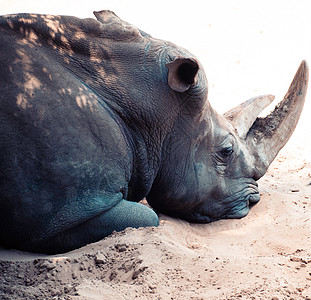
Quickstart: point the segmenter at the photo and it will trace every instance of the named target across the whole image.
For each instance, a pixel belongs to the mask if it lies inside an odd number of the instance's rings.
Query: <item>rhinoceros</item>
[[[96,19],[34,14],[21,14],[2,16],[0,22],[0,242],[2,246],[33,252],[56,253],[68,251],[99,240],[116,231],[131,227],[158,226],[158,212],[193,222],[206,223],[222,219],[241,218],[247,215],[251,206],[260,200],[257,180],[263,176],[281,148],[285,145],[295,128],[304,104],[308,79],[307,62],[302,62],[286,95],[272,113],[262,119],[257,116],[275,99],[272,95],[257,96],[221,115],[212,108],[208,99],[208,84],[203,68],[198,59],[186,50],[172,43],[157,39],[119,18],[111,11],[94,12]],[[152,208],[138,202],[145,197]]]

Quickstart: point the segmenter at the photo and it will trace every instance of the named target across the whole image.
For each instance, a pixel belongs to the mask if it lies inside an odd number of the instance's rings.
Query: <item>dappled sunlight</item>
[[[29,73],[25,73],[25,78],[24,76],[25,81],[23,85],[24,91],[24,93],[21,93],[17,95],[17,102],[16,102],[18,106],[24,109],[28,108],[32,106],[32,104],[30,104],[29,99],[34,97],[36,90],[39,90],[42,86],[42,85],[38,78],[37,78],[33,75]]]
[[[30,95],[32,95],[36,89],[40,89],[42,85],[38,78],[37,79],[34,75],[27,73],[25,75],[25,82],[24,84],[25,92],[29,94]]]
[[[71,95],[72,93],[72,89],[70,88],[63,88],[58,91],[60,95],[67,95],[65,94]]]
[[[24,69],[25,67],[28,71],[30,69],[30,65],[32,62],[30,58],[27,54],[24,49],[17,49],[16,52],[17,56],[13,62],[13,64],[24,64]]]
[[[26,109],[28,107],[28,103],[29,103],[26,97],[24,97],[24,94],[19,94],[15,97],[17,98],[17,102],[16,102],[18,106],[22,108],[22,109]]]
[[[79,88],[78,92],[79,91],[77,96],[75,97],[76,103],[77,104],[79,108],[88,109],[91,111],[95,110],[94,109],[94,104],[97,102],[94,96],[92,95],[88,95],[87,89],[84,86],[83,88]]]
[[[86,107],[88,103],[87,102],[87,97],[83,94],[80,96],[76,96],[76,102],[80,108]]]
[[[84,32],[80,31],[79,31],[74,34],[74,38],[77,40],[83,40],[87,38],[87,36]]]
[[[62,25],[59,20],[61,18],[54,16],[50,15],[46,15],[44,18],[47,26],[49,27],[51,36],[53,38],[57,37],[56,36],[56,34],[64,34],[64,30],[62,27]]]
[[[19,44],[23,45],[27,45],[33,48],[37,46],[38,46],[38,37],[36,33],[32,30],[27,31],[29,32],[24,32],[22,28],[20,29],[21,33],[26,34],[26,35],[25,39],[20,40],[19,43]]]
[[[34,71],[32,66],[32,62],[25,49],[17,49],[16,52],[17,56],[12,64],[18,66],[22,65],[22,71],[23,76],[22,81],[17,81],[16,83],[19,88],[24,92],[20,93],[16,96],[16,100],[17,105],[24,109],[32,105],[29,102],[29,98],[33,98],[35,92],[41,88],[42,84],[38,78],[34,75]],[[13,72],[13,68],[11,65],[9,68],[12,74]]]
[[[52,81],[52,76],[44,66],[42,69],[43,72],[47,74],[50,80]]]
[[[108,46],[96,38],[101,32],[101,23],[93,19],[82,20],[72,17],[65,17],[48,15],[24,14],[20,15],[12,15],[5,19],[8,28],[16,33],[16,37],[14,41],[17,45],[10,51],[11,61],[7,63],[7,69],[12,76],[17,87],[15,97],[17,106],[22,109],[30,109],[35,105],[36,97],[36,92],[44,90],[48,93],[54,89],[53,84],[61,84],[60,75],[67,71],[73,81],[78,76],[77,87],[74,92],[72,87],[58,87],[59,95],[65,98],[72,95],[75,103],[79,108],[93,110],[95,104],[100,100],[93,94],[92,89],[99,90],[101,86],[108,89],[117,83],[118,73],[115,68],[115,62],[111,60],[107,63],[112,55]],[[79,86],[83,82],[89,87]],[[55,102],[60,100],[55,94]]]

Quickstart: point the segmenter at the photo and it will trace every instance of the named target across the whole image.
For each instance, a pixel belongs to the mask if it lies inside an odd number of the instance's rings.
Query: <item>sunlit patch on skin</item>
[[[23,96],[25,95],[21,93],[22,94],[18,94],[17,97],[17,102],[16,100],[17,105],[23,109],[26,109],[27,108],[29,103],[28,102],[27,98]]]
[[[34,89],[40,89],[42,85],[38,78],[37,79],[34,75],[27,73],[26,72],[25,78],[26,76],[27,80],[24,85],[25,91],[26,92],[30,95],[36,90]]]
[[[86,96],[82,94],[83,95],[77,96],[76,97],[76,102],[79,107],[82,108],[87,106],[87,100]]]
[[[72,89],[70,88],[61,88],[63,89],[59,90],[59,94],[62,95],[66,95],[67,94],[71,95],[72,93]]]
[[[58,33],[64,34],[64,30],[61,25],[62,25],[59,21],[55,16],[48,15],[46,16],[45,17],[46,24],[51,30],[50,34],[54,39],[56,35]]]
[[[30,105],[27,99],[32,98],[34,95],[35,91],[40,89],[42,87],[42,83],[40,82],[38,78],[37,78],[33,75],[27,72],[24,77],[25,77],[25,81],[23,85],[22,86],[24,90],[24,93],[21,93],[17,95],[16,100],[17,105],[22,108],[25,109]]]

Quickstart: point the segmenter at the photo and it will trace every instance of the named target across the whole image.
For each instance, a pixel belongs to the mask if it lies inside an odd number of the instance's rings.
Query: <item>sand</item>
[[[49,256],[28,253],[0,248],[0,299],[97,299],[275,299],[311,299],[311,147],[310,136],[311,126],[309,121],[311,96],[309,92],[303,114],[295,133],[289,143],[283,149],[259,183],[261,201],[252,208],[248,216],[240,220],[223,220],[208,224],[192,224],[160,214],[160,226],[156,228],[127,229],[122,232],[116,233],[98,242],[65,254]],[[301,60],[311,58],[310,36],[305,35],[311,28],[311,20],[306,18],[307,1],[283,2],[271,8],[270,2],[262,1],[256,7],[256,12],[252,11],[245,1],[225,1],[224,8],[211,6],[206,12],[211,19],[200,21],[211,42],[206,50],[204,42],[197,37],[196,42],[191,38],[180,41],[178,29],[184,28],[180,18],[196,19],[182,7],[180,16],[175,16],[176,21],[175,28],[171,28],[166,38],[193,50],[203,62],[210,81],[210,93],[212,106],[223,112],[247,98],[264,93],[275,93],[279,101],[285,92]],[[232,31],[244,28],[244,31],[232,36]],[[285,17],[289,19],[282,32],[281,28]],[[254,48],[245,48],[245,38]],[[232,50],[227,53],[224,48],[228,42]],[[142,23],[148,27],[148,20],[138,19]],[[255,46],[259,38],[261,45],[259,50]],[[162,39],[164,35],[150,33]],[[163,24],[168,26],[169,20],[164,19]],[[267,53],[265,49],[272,50],[272,56]],[[300,38],[302,47],[296,43]],[[169,35],[175,31],[176,37]],[[203,3],[212,4],[211,0]],[[150,22],[155,22],[151,15]],[[228,25],[224,26],[224,18]],[[125,2],[117,1],[120,5]],[[263,21],[262,16],[268,17]]]
[[[169,299],[311,299],[311,221],[311,164],[303,159],[300,152],[294,158],[292,153],[282,152],[272,165],[266,176],[260,180],[261,194],[261,201],[253,208],[248,216],[240,220],[224,220],[204,225],[193,224],[161,215],[160,227],[156,228],[127,229],[95,243],[62,255],[44,256],[4,249],[0,250],[0,299]]]

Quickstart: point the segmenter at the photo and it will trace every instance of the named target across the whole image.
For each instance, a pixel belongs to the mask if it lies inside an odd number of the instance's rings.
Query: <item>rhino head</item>
[[[147,198],[149,203],[159,211],[176,217],[180,217],[192,222],[200,222],[205,223],[225,218],[241,218],[247,215],[251,205],[257,203],[260,199],[257,181],[265,174],[268,168],[280,150],[287,143],[295,128],[303,107],[307,89],[308,79],[308,67],[306,61],[302,62],[284,98],[268,116],[261,118],[257,117],[275,98],[271,95],[259,96],[249,100],[221,115],[212,108],[207,98],[207,84],[202,68],[194,58],[177,58],[167,64],[168,72],[168,86],[178,94],[184,105],[184,113],[176,123],[167,141],[162,164],[152,189]]]
[[[302,62],[284,99],[271,114],[264,118],[257,117],[273,100],[274,96],[270,95],[255,97],[221,115],[213,109],[208,100],[208,84],[203,68],[198,59],[186,50],[169,42],[156,39],[132,25],[122,20],[110,11],[94,12],[105,35],[118,42],[128,43],[123,52],[119,49],[123,46],[117,46],[114,57],[117,61],[121,61],[123,66],[119,73],[117,88],[124,98],[119,100],[117,104],[108,102],[116,111],[134,134],[132,144],[135,144],[135,163],[136,172],[129,183],[126,199],[136,201],[146,197],[150,205],[157,211],[194,222],[205,223],[224,218],[241,218],[248,214],[250,205],[259,202],[260,196],[256,181],[263,176],[275,157],[291,136],[299,119],[304,104],[308,81],[308,69],[306,61]],[[94,27],[89,25],[93,32]]]

